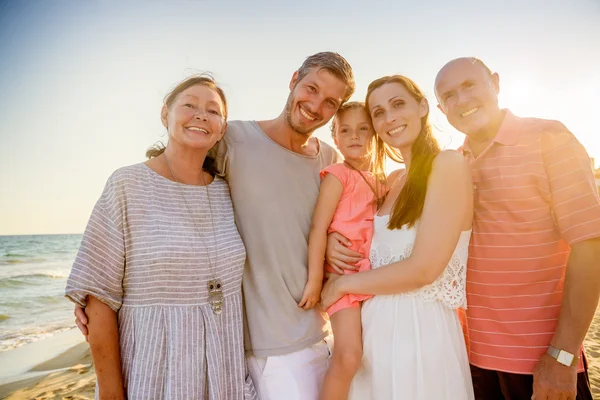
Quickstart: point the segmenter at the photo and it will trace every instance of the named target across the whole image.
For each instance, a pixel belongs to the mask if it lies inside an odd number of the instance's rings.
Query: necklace
[[[385,196],[381,196],[379,189],[379,182],[376,176],[375,179],[375,186],[371,185],[371,184],[365,176],[362,171],[353,166],[353,165],[345,160],[342,162],[351,169],[355,171],[360,174],[360,175],[371,190],[375,197],[375,207],[377,212],[383,203]]]
[[[207,242],[197,225],[190,208],[180,183],[173,172],[167,157],[166,154],[163,154],[166,164],[173,179],[177,184],[184,201],[187,210],[196,231],[201,240],[203,247],[208,259],[212,277],[207,283],[208,295],[208,301],[214,314],[221,314],[222,310],[224,296],[223,296],[221,279],[217,278],[210,252],[208,248]],[[204,185],[208,202],[213,235],[213,243],[215,250],[215,262],[218,261],[218,247],[216,241],[216,235],[214,222],[209,191],[205,180],[203,177],[202,181]]]

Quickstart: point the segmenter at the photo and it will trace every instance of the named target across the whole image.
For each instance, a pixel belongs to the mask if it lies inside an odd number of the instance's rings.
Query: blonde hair
[[[377,169],[378,165],[375,161],[375,153],[373,150],[375,147],[375,135],[374,133],[370,146],[369,153],[367,154],[369,161],[369,170],[375,177],[375,187],[369,186],[374,193],[378,209],[385,199],[382,188],[385,182],[385,171],[382,169]],[[344,103],[337,111],[332,121],[331,128],[331,133],[333,138],[336,138],[339,121],[349,110],[360,110],[364,111],[367,117],[367,121],[369,125],[374,132],[370,116],[364,102],[354,101]],[[355,169],[351,165],[350,168]]]

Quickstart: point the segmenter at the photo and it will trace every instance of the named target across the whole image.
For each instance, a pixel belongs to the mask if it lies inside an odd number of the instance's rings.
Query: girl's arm
[[[341,182],[335,175],[329,173],[324,176],[320,186],[320,190],[312,221],[311,228],[309,233],[308,250],[308,283],[314,285],[318,285],[318,293],[320,294],[321,285],[323,280],[324,270],[324,263],[327,240],[327,232],[340,199],[343,191],[343,186]]]
[[[331,283],[333,287],[326,285],[323,292],[324,302],[336,301],[332,297],[340,296],[348,293],[374,295],[382,295],[408,292],[432,283],[440,276],[454,252],[465,223],[471,221],[473,210],[473,190],[469,165],[462,155],[454,151],[443,151],[434,160],[432,172],[429,178],[428,187],[423,212],[420,220],[413,251],[410,257],[401,261],[363,273],[343,276]]]
[[[125,399],[122,374],[121,369],[118,327],[116,313],[109,306],[92,296],[88,296],[88,301],[86,309],[88,320],[89,342],[98,382],[99,392],[99,398],[103,400],[110,400]]]

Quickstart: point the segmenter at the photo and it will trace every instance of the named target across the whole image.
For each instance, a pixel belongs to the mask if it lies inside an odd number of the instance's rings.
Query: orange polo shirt
[[[476,159],[472,155],[467,137],[462,151],[471,162],[475,201],[473,228],[467,271],[467,317],[470,363],[481,368],[514,373],[530,374],[541,356],[545,353],[554,333],[560,311],[566,267],[572,244],[600,236],[600,202],[589,157],[581,144],[560,122],[530,118],[518,118],[506,110],[505,118],[493,142]],[[584,370],[580,360],[579,371]]]

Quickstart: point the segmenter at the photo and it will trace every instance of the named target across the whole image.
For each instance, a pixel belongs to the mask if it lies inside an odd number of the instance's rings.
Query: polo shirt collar
[[[515,116],[507,109],[503,109],[505,115],[498,131],[492,142],[507,146],[516,145],[519,139],[521,131],[521,119]],[[470,142],[468,136],[466,136],[463,145],[459,150],[464,153],[471,152]]]

